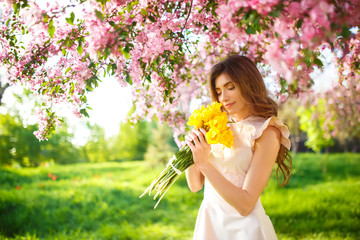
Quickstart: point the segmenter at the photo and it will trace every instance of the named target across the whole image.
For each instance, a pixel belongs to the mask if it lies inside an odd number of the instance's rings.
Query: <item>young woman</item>
[[[205,129],[193,130],[186,138],[186,144],[192,149],[194,164],[186,170],[186,176],[189,188],[194,192],[200,191],[205,183],[204,198],[198,213],[193,240],[240,240],[277,239],[273,226],[269,218],[265,213],[259,198],[268,181],[275,162],[278,164],[277,175],[280,171],[283,175],[283,186],[289,181],[291,170],[291,158],[288,152],[290,148],[289,131],[282,121],[277,118],[277,104],[269,97],[263,80],[255,64],[248,57],[235,55],[227,58],[213,67],[210,77],[210,83],[212,98],[223,105],[223,110],[227,112],[232,122],[229,124],[235,136],[234,143],[231,148],[224,148],[221,144],[209,145],[205,139]]]

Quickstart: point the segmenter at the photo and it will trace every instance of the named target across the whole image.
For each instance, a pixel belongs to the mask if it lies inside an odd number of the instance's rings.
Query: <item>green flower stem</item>
[[[144,191],[144,193],[140,195],[140,198],[144,196],[148,192],[150,196],[153,190],[156,192],[154,198],[155,201],[158,196],[159,198],[154,208],[155,209],[160,202],[160,201],[165,195],[169,190],[170,188],[180,176],[175,171],[170,165],[167,165],[160,173],[151,183],[149,187]],[[175,155],[175,159],[172,160],[172,165],[177,169],[182,172],[186,170],[189,166],[193,164],[193,159],[191,150],[189,146],[186,145],[180,149]]]

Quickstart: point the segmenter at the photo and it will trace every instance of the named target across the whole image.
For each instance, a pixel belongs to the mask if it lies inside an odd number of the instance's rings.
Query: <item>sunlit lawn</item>
[[[156,210],[152,210],[155,203],[148,195],[141,199],[137,198],[161,168],[153,169],[142,161],[138,162],[85,163],[61,166],[57,165],[28,169],[20,169],[5,167],[0,168],[0,239],[191,239],[197,211],[202,199],[202,193],[191,193],[187,188],[184,176],[173,186]],[[284,188],[278,187],[273,175],[262,197],[262,202],[276,229],[279,239],[358,239],[360,232],[360,154],[329,154],[325,172],[323,156],[313,154],[300,154],[294,158],[294,172],[290,184]]]

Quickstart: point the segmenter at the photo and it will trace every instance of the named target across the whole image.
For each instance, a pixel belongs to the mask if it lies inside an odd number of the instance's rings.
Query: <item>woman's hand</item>
[[[202,128],[198,130],[194,129],[185,137],[185,141],[192,151],[194,163],[198,166],[200,170],[204,167],[209,163],[209,158],[211,147],[207,142],[205,135],[206,134],[206,130]]]

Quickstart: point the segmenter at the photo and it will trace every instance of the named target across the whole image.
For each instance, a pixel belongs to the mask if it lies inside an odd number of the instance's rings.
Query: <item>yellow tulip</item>
[[[219,131],[218,131],[215,129],[211,129],[205,134],[206,136],[207,142],[210,144],[216,144],[220,141],[218,141],[219,139],[218,140],[219,135]]]
[[[206,110],[202,111],[202,116],[204,123],[208,122],[210,120],[214,117],[215,113],[212,109],[204,109]]]
[[[201,112],[199,110],[195,110],[193,114],[190,117],[188,123],[187,121],[187,125],[192,126],[193,126],[197,129],[201,128],[203,126],[203,122]]]

